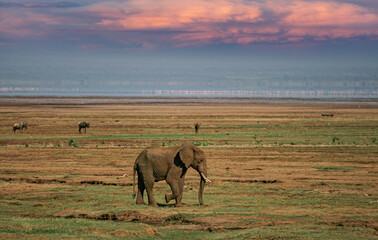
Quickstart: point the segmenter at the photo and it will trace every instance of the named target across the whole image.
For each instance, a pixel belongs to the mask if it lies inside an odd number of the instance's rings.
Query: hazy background
[[[378,10],[376,1],[302,1],[286,0],[278,2],[265,0],[257,1],[194,1],[191,5],[185,1],[162,1],[158,3],[150,1],[98,1],[73,2],[67,1],[24,1],[0,2],[0,94],[103,94],[115,95],[148,93],[155,94],[162,90],[221,91],[245,91],[240,94],[255,95],[262,92],[304,91],[301,95],[314,91],[319,95],[336,95],[378,97]],[[172,91],[165,94],[183,94],[183,92]],[[215,94],[207,92],[202,94]]]

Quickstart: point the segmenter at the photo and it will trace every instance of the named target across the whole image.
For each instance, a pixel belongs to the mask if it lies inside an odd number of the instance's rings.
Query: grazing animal
[[[83,129],[83,127],[86,134],[86,128],[89,128],[90,124],[84,121],[85,122],[79,122],[78,125],[79,129],[79,133],[81,133],[81,129]]]
[[[333,114],[322,114],[323,117],[333,117],[335,115]]]
[[[13,126],[13,131],[15,135],[17,129],[19,129],[21,132],[23,129],[27,129],[28,123],[18,122],[19,123],[15,123]]]
[[[197,136],[199,132],[200,125],[197,121],[195,124],[195,132]]]
[[[205,155],[202,150],[190,143],[185,143],[181,146],[165,147],[159,147],[147,148],[141,152],[135,161],[133,172],[133,186],[134,198],[135,196],[135,175],[138,174],[138,188],[136,204],[144,204],[143,195],[144,191],[147,191],[149,205],[157,207],[158,205],[154,199],[153,190],[154,183],[160,181],[165,180],[170,186],[173,193],[169,195],[165,194],[165,200],[167,203],[175,198],[176,203],[175,204],[176,207],[181,206],[181,201],[183,193],[186,171],[191,167],[199,173],[201,179],[198,196],[200,204],[201,206],[203,203],[203,195],[205,183],[211,182],[207,177],[207,163]]]

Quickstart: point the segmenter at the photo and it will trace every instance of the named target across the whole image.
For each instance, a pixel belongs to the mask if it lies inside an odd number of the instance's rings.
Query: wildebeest
[[[334,115],[335,114],[324,113],[326,114],[320,114],[324,117],[333,117]]]
[[[90,124],[84,121],[85,122],[80,122],[78,123],[79,129],[79,133],[81,133],[81,129],[83,129],[83,127],[86,134],[86,128],[90,128],[89,127]]]
[[[197,136],[199,132],[200,125],[197,121],[195,124],[195,132]]]
[[[13,126],[13,129],[14,135],[17,129],[21,130],[26,129],[27,129],[28,123],[18,122],[19,123],[15,123]]]

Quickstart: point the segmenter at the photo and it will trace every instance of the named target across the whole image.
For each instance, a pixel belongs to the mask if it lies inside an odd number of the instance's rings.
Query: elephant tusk
[[[201,177],[205,180],[206,183],[211,183],[211,179],[210,181],[201,171],[200,173]]]

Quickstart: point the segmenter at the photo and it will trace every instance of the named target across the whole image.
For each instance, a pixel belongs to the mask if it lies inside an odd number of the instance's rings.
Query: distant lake
[[[82,55],[53,58],[43,55],[39,55],[39,59],[31,59],[24,57],[12,57],[0,62],[0,96],[12,96],[16,95],[29,96],[128,96],[155,97],[163,96],[172,97],[178,96],[187,97],[249,97],[292,98],[378,98],[378,66],[376,62],[366,61],[357,64],[353,61],[348,62],[320,60],[312,62],[306,59],[306,61],[281,59],[282,60],[255,60],[232,58],[194,58],[190,59],[173,57],[164,59],[148,57],[137,58],[120,56],[119,58],[109,57],[91,57]]]
[[[82,96],[121,97],[187,97],[219,97],[217,98],[225,97],[230,98],[234,97],[259,98],[318,98],[322,99],[333,98],[378,98],[378,90],[353,90],[337,91],[315,90],[309,91],[305,90],[299,91],[300,90],[282,91],[278,90],[274,91],[257,91],[237,90],[233,91],[201,90],[144,90],[132,92],[112,91],[100,91],[96,90],[88,91],[76,89],[54,89],[32,88],[0,88],[0,95],[5,96],[63,96],[78,97]]]

